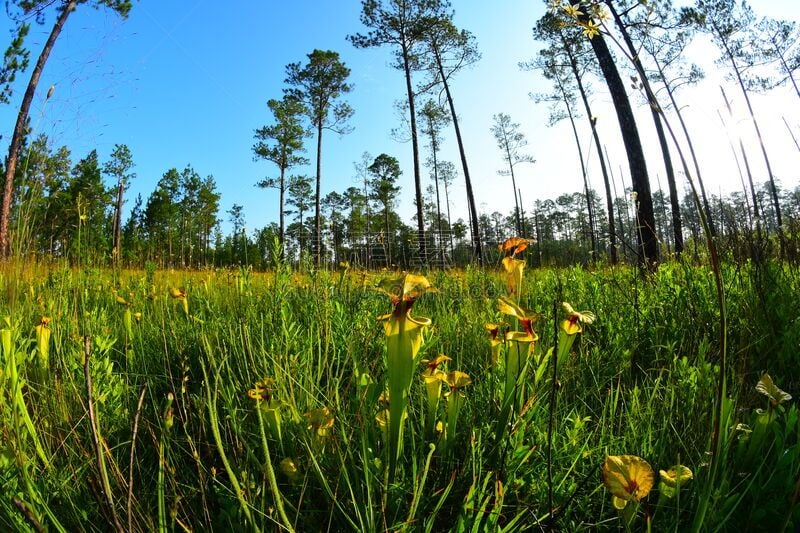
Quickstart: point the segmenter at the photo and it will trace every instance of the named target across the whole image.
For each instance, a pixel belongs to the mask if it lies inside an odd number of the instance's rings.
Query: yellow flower
[[[406,273],[402,273],[399,277],[393,278],[386,278],[379,282],[378,289],[391,297],[394,306],[402,302],[412,303],[418,298],[428,292],[434,292],[437,290],[432,287],[427,279],[423,276]]]
[[[565,4],[562,8],[567,16],[576,19],[583,14],[579,9],[578,5]]]
[[[605,21],[609,19],[609,14],[603,5],[599,4],[593,4],[591,7],[591,17],[597,19]]]
[[[438,367],[452,359],[444,354],[440,354],[432,360],[423,359],[419,362],[427,367],[422,371],[423,380],[427,383],[440,379],[445,374]]]
[[[498,335],[500,330],[500,324],[488,323],[484,325],[490,336],[491,354],[491,362],[492,366],[497,364],[499,354],[500,346],[503,342],[503,337]]]
[[[582,33],[591,39],[595,36],[600,34],[600,23],[590,20],[580,24],[583,28]]]
[[[499,247],[502,252],[513,257],[518,253],[520,253],[525,250],[530,243],[533,242],[532,240],[520,237],[513,237],[505,240]]]
[[[184,299],[188,296],[184,287],[178,288],[172,287],[169,289],[170,295],[171,297],[177,299]]]
[[[279,467],[282,473],[292,482],[296,482],[300,477],[300,471],[294,459],[288,457],[281,460],[279,464]]]
[[[35,328],[36,340],[40,362],[46,369],[49,365],[49,353],[51,333],[50,325],[51,318],[47,316],[42,316]]]
[[[390,402],[390,409],[388,437],[389,445],[389,477],[391,482],[396,470],[397,461],[401,451],[403,422],[405,418],[409,392],[413,378],[416,358],[423,342],[423,330],[432,324],[429,318],[412,317],[410,313],[413,305],[418,298],[427,293],[435,290],[424,276],[403,273],[399,277],[382,279],[377,288],[390,297],[393,305],[393,312],[377,318],[383,322],[386,339],[387,378]]]
[[[669,487],[673,488],[684,484],[693,478],[693,472],[688,467],[681,465],[676,465],[667,471],[661,470],[659,472],[660,481]]]
[[[187,294],[185,288],[177,288],[171,287],[169,290],[171,297],[177,299],[182,303],[184,311],[187,316],[189,315],[188,302]]]
[[[523,332],[513,331],[506,333],[505,340],[524,342],[533,342],[537,340],[538,336],[533,330],[533,325],[541,316],[529,310],[521,307],[508,298],[504,297],[499,297],[497,307],[501,313],[512,316],[518,319],[523,329]]]
[[[596,317],[591,311],[575,311],[571,305],[566,302],[562,302],[563,307],[568,316],[566,320],[562,324],[562,329],[569,335],[573,335],[582,332],[581,324],[589,324],[593,323]]]
[[[275,383],[274,379],[269,377],[256,382],[253,388],[248,390],[248,396],[253,399],[259,402],[262,401],[269,403],[273,400],[273,390]]]
[[[515,295],[519,297],[521,285],[522,284],[523,272],[527,262],[523,260],[515,259],[513,255],[503,258],[502,263],[506,273],[506,278],[507,288],[510,295]]]
[[[308,422],[308,428],[314,430],[318,436],[323,437],[327,436],[329,432],[333,427],[335,419],[331,410],[327,407],[322,407],[306,412],[304,416]]]
[[[470,377],[464,372],[456,370],[448,373],[443,381],[449,386],[450,390],[446,395],[456,392],[461,393],[462,389],[471,384],[472,382]]]
[[[651,466],[645,461],[639,457],[631,455],[622,455],[618,456],[607,456],[602,467],[602,473],[603,483],[613,496],[613,503],[616,509],[623,509],[629,501],[639,501],[648,495],[654,484],[655,476]]]
[[[760,379],[755,388],[756,391],[768,397],[773,406],[776,406],[784,402],[792,399],[792,395],[777,387],[767,372]]]
[[[129,304],[125,299],[125,298],[119,295],[116,289],[112,288],[112,291],[111,291],[115,298],[116,303],[123,306],[128,306]]]

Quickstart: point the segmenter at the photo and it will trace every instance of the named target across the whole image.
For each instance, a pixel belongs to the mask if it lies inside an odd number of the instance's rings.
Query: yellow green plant
[[[417,299],[428,292],[434,291],[429,282],[424,276],[404,273],[398,277],[388,278],[381,281],[377,288],[390,297],[394,311],[378,318],[383,324],[386,337],[386,356],[389,399],[388,445],[389,461],[389,479],[394,480],[397,463],[401,453],[403,428],[408,402],[408,396],[413,377],[416,359],[423,342],[423,332],[431,323],[431,319],[411,316],[411,310]]]
[[[445,430],[445,439],[444,448],[449,450],[454,442],[456,434],[458,417],[466,397],[463,389],[472,383],[471,378],[465,373],[457,370],[448,373],[442,379],[449,389],[444,393],[447,400],[446,410],[447,414],[447,424]]]
[[[429,439],[432,437],[435,429],[438,403],[440,398],[442,385],[443,381],[446,377],[446,373],[439,368],[442,365],[451,360],[451,358],[443,354],[441,354],[432,360],[422,359],[421,363],[425,365],[425,369],[422,372],[422,377],[426,390],[426,400],[427,406],[425,422],[425,431]]]
[[[638,508],[638,503],[650,493],[655,481],[655,475],[649,463],[640,457],[632,455],[621,455],[617,456],[607,456],[602,466],[602,482],[611,494],[614,507],[619,510],[625,527],[629,529]]]
[[[39,322],[35,327],[36,339],[36,344],[39,364],[42,369],[45,370],[49,368],[49,357],[51,333],[50,322],[51,321],[50,317],[42,316]]]
[[[189,311],[188,296],[185,288],[180,288],[170,287],[169,292],[171,297],[178,300],[182,305],[184,312],[187,317],[189,316]]]

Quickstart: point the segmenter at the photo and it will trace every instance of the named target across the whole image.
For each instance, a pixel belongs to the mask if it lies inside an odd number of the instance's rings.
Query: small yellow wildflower
[[[673,488],[684,484],[693,478],[693,472],[687,467],[683,465],[677,465],[666,471],[661,469],[659,472],[660,481],[666,485]]]
[[[568,4],[561,6],[567,16],[571,18],[576,19],[584,13],[579,10],[579,8],[577,5]]]
[[[506,340],[525,342],[533,342],[537,340],[538,336],[533,330],[533,325],[541,316],[529,310],[521,307],[508,298],[504,297],[499,297],[497,307],[501,313],[512,316],[518,319],[523,328],[523,332],[509,332],[505,335]]]
[[[281,460],[279,464],[279,467],[282,473],[292,482],[299,480],[300,476],[300,471],[294,459],[288,457]]]
[[[472,383],[471,378],[465,373],[457,370],[448,373],[444,379],[444,381],[448,386],[450,390],[444,394],[448,395],[454,393],[458,393],[463,395],[463,389]]]
[[[784,402],[792,399],[792,395],[777,387],[768,373],[765,373],[760,379],[755,388],[756,391],[768,397],[772,405],[776,406]]]
[[[185,288],[178,288],[172,287],[169,289],[170,295],[171,297],[177,299],[183,299],[187,297]]]
[[[563,308],[567,314],[567,319],[562,322],[562,329],[569,335],[573,335],[582,332],[581,324],[592,324],[596,318],[592,312],[588,311],[575,311],[573,307],[567,302],[562,302]]]
[[[322,407],[306,412],[304,416],[308,422],[308,428],[314,430],[318,436],[323,437],[327,436],[333,427],[335,419],[331,410],[327,407]]]
[[[582,33],[590,39],[600,34],[600,23],[591,20],[579,24],[583,27]]]
[[[256,382],[253,388],[248,390],[248,396],[257,401],[263,401],[269,403],[271,402],[273,395],[273,390],[275,383],[274,379],[269,377]]]
[[[622,455],[618,456],[607,456],[602,467],[602,476],[604,485],[612,493],[614,508],[623,509],[629,501],[639,501],[648,495],[654,484],[655,476],[650,464],[639,457],[631,455]]]

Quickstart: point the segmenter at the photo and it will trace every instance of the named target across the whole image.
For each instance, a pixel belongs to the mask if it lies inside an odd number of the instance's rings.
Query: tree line
[[[699,209],[712,236],[748,236],[750,242],[776,240],[785,256],[796,239],[795,191],[780,190],[751,100],[752,93],[790,83],[800,97],[795,74],[800,65],[800,31],[795,23],[756,17],[746,0],[698,0],[691,6],[677,8],[668,0],[549,0],[546,13],[533,26],[533,38],[545,46],[520,68],[537,71],[552,83],[552,92],[533,95],[536,102],[550,104],[550,123],[570,122],[584,190],[525,206],[515,168],[535,162],[519,126],[507,113],[496,113],[492,130],[502,163],[499,174],[509,177],[513,202],[510,226],[502,213],[478,213],[451,80],[481,58],[474,35],[456,26],[452,6],[445,0],[363,0],[360,20],[366,31],[346,36],[355,48],[389,47],[405,88],[403,134],[411,141],[412,176],[405,178],[395,155],[365,155],[353,166],[361,186],[323,195],[323,141],[326,132],[349,134],[354,110],[347,102],[350,71],[336,51],[314,49],[305,61],[287,64],[283,93],[267,102],[271,122],[254,132],[253,157],[270,163],[273,173],[255,185],[279,190],[278,223],[247,234],[242,206],[233,205],[227,213],[234,231],[225,237],[220,231],[219,198],[213,177],[202,178],[193,168],[167,170],[146,202],[138,196],[124,225],[121,216],[127,188],[134,177],[132,156],[125,145],[118,145],[102,166],[95,151],[73,165],[67,147],[52,150],[44,136],[28,139],[27,115],[42,69],[69,14],[86,2],[128,16],[130,1],[56,1],[56,21],[31,74],[4,165],[5,182],[0,210],[0,251],[5,255],[27,251],[133,263],[149,261],[176,266],[264,262],[273,246],[282,259],[321,265],[353,261],[368,266],[480,262],[491,259],[490,242],[501,239],[498,231],[537,238],[542,262],[552,242],[555,258],[562,257],[564,245],[576,260],[632,261],[653,265],[667,252],[680,254],[701,236]],[[703,179],[702,166],[681,106],[681,89],[703,78],[702,68],[686,61],[685,50],[698,34],[706,34],[719,50],[717,65],[726,70],[747,106],[766,171],[765,187],[760,185],[752,153],[741,138],[731,139],[731,151],[740,167],[742,192],[725,199],[708,194]],[[9,103],[15,76],[28,68],[30,54],[24,45],[31,14],[41,23],[53,3],[17,0],[9,4],[22,14],[0,71],[0,102]],[[591,103],[592,86],[603,84],[614,105],[628,168],[618,185],[632,194],[617,194],[606,142],[600,135]],[[395,210],[400,180],[414,179],[415,229],[405,224]],[[466,189],[467,220],[452,220],[450,188],[460,174]],[[660,162],[646,161],[639,131],[652,126],[658,139]],[[596,152],[603,180],[602,195],[591,189],[586,161],[589,149]],[[449,128],[457,141],[458,166],[442,150],[443,137]],[[638,123],[633,109],[638,102],[647,106],[653,124]],[[652,183],[653,166],[664,168],[666,193]],[[297,172],[310,163],[306,142],[313,138],[314,175]],[[580,142],[586,129],[593,136],[589,147]],[[678,184],[682,178],[691,193],[681,196]],[[629,220],[619,214],[625,201]]]

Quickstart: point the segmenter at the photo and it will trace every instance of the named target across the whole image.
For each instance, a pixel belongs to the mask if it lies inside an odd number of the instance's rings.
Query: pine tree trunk
[[[521,236],[520,211],[520,207],[516,193],[517,189],[514,171],[514,164],[513,164],[507,137],[504,136],[504,140],[505,144],[507,161],[509,166],[509,170],[512,181],[512,191],[515,203],[515,223],[517,236]]]
[[[626,151],[634,191],[637,195],[636,211],[637,227],[637,262],[642,266],[653,266],[659,259],[657,239],[655,233],[655,221],[646,162],[632,108],[623,83],[607,45],[601,34],[590,39],[590,40],[613,101]],[[590,20],[584,16],[584,22]]]
[[[562,36],[562,41],[569,57],[572,71],[576,81],[578,89],[582,99],[587,117],[589,120],[600,164],[603,177],[606,196],[606,202],[608,214],[610,257],[610,261],[612,265],[616,265],[618,261],[616,242],[616,230],[614,220],[613,200],[606,163],[596,126],[596,121],[592,113],[587,94],[578,70],[576,61]]]
[[[281,261],[285,261],[285,191],[286,187],[285,182],[285,168],[281,167],[280,172],[279,203],[279,239],[281,247],[280,256]]]
[[[558,78],[555,78],[561,91],[565,106],[575,139],[576,145],[578,152],[581,168],[584,184],[590,228],[591,256],[593,262],[597,257],[597,245],[594,230],[594,225],[593,208],[592,208],[586,167],[584,161],[582,149],[579,136],[566,91]]]
[[[119,264],[121,257],[121,212],[123,200],[124,188],[124,180],[120,178],[118,185],[117,197],[115,207],[113,230],[113,259],[116,264]]]
[[[669,150],[669,146],[662,122],[661,115],[661,108],[651,87],[645,70],[639,58],[638,52],[632,41],[622,20],[611,1],[606,0],[606,4],[609,8],[631,56],[632,60],[649,103],[664,163],[670,196],[673,226],[673,233],[676,253],[680,254],[683,250],[683,242],[681,218],[679,201],[671,155]],[[712,237],[715,231],[709,207],[706,201],[706,209]]]
[[[423,202],[420,167],[415,105],[414,102],[414,92],[412,84],[409,52],[407,48],[403,45],[402,53],[408,100],[409,106],[414,175],[416,207],[417,215],[419,248],[420,260],[423,265],[427,265],[427,249],[425,235],[423,207]]]
[[[782,236],[783,232],[782,215],[774,176],[758,122],[756,118],[749,98],[749,94],[744,84],[740,71],[733,55],[728,47],[727,42],[715,28],[725,49],[734,71],[737,80],[744,97],[758,139],[765,163],[770,182],[770,190],[774,206],[779,236],[783,244]]]
[[[480,231],[475,200],[464,147],[461,134],[458,120],[448,82],[444,72],[440,54],[437,47],[434,45],[434,54],[439,72],[443,85],[450,110],[459,151],[466,188],[471,232],[475,255],[480,265],[483,265],[483,255]]]
[[[5,180],[2,201],[0,205],[0,254],[4,260],[8,258],[10,250],[9,235],[9,229],[10,211],[14,187],[14,181],[19,155],[25,135],[25,128],[33,98],[43,70],[54,45],[69,16],[78,4],[77,0],[70,0],[63,8],[39,56],[26,89],[20,108],[10,144],[8,157],[6,163]]]
[[[321,221],[321,162],[322,140],[322,131],[323,121],[318,119],[317,132],[317,149],[316,172],[316,185],[315,208],[315,240],[316,244],[315,251],[315,263],[318,268],[321,262],[322,248]]]

